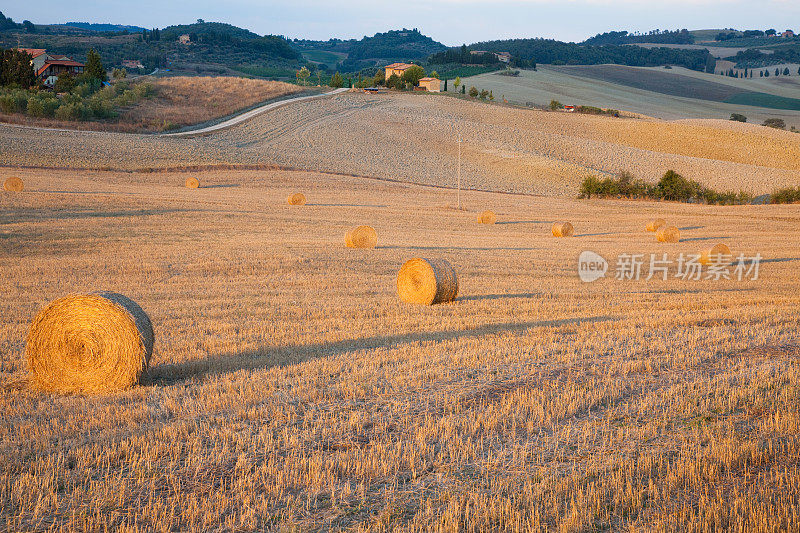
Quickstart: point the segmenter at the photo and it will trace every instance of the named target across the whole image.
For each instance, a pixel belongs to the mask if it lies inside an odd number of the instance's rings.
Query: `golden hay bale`
[[[552,227],[552,233],[554,237],[569,237],[573,235],[574,229],[571,223],[567,222],[555,222]]]
[[[303,205],[307,202],[304,194],[300,193],[295,193],[288,196],[288,201],[289,205]]]
[[[495,224],[496,220],[496,214],[492,211],[488,210],[479,214],[477,219],[478,223],[485,224]]]
[[[659,242],[672,243],[676,243],[680,241],[680,231],[677,227],[673,226],[665,226],[658,229],[656,233],[657,241]]]
[[[458,279],[455,271],[449,262],[443,259],[434,259],[414,258],[405,262],[398,273],[397,282],[398,295],[404,302],[428,305],[452,301],[456,298],[458,291]]]
[[[101,292],[88,295],[70,295],[53,301],[38,313],[30,327],[26,345],[26,358],[35,386],[41,390],[63,393],[98,393],[122,390],[138,382],[147,367],[153,349],[154,335],[149,317],[136,303],[123,295],[107,292]]]
[[[704,265],[709,265],[718,261],[728,261],[731,259],[732,255],[730,248],[724,243],[719,243],[711,247],[701,251],[699,262]]]
[[[666,226],[666,221],[661,218],[657,218],[647,223],[646,231],[651,232],[656,232],[662,227]]]
[[[366,225],[362,225],[347,231],[345,238],[345,243],[348,248],[374,248],[377,243],[377,234],[374,228]]]
[[[24,188],[24,184],[22,179],[18,177],[8,177],[4,182],[3,186],[4,190],[11,192],[21,192]]]
[[[185,187],[195,189],[199,188],[200,183],[198,179],[193,177],[190,177],[185,180]]]

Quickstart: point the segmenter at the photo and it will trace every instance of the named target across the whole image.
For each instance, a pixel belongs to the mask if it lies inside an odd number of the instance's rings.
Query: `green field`
[[[347,55],[346,54],[322,50],[310,50],[308,51],[303,51],[302,54],[305,59],[317,63],[323,63],[329,66],[333,67],[342,60],[346,59]]]

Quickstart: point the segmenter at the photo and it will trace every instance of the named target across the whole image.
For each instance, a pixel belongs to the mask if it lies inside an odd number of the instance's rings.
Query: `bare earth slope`
[[[25,193],[0,193],[0,270],[3,274],[0,325],[0,530],[253,531],[429,531],[487,530],[797,531],[799,513],[800,399],[800,287],[796,206],[711,206],[540,198],[492,193],[465,193],[466,213],[441,207],[454,201],[453,191],[306,172],[197,172],[202,189],[184,189],[185,174],[23,170]],[[24,341],[29,323],[39,307],[62,294],[102,289],[119,291],[137,300],[153,319],[157,338],[149,383],[124,393],[85,398],[37,394],[24,388]],[[622,281],[613,279],[614,259],[625,253],[691,253],[716,242],[726,242],[735,253],[764,255],[759,280],[679,280]],[[395,295],[395,276],[402,262],[414,256],[447,258],[459,273],[461,289],[457,302],[431,307],[402,304]],[[608,279],[588,285],[578,281],[576,259],[582,250],[594,250],[613,262]],[[647,220],[660,215],[683,229],[684,242],[665,247],[643,230]],[[376,227],[380,246],[372,251],[344,248],[344,233],[358,223]],[[552,239],[549,225],[560,218],[576,225],[574,239]],[[302,208],[286,206],[287,194],[303,190],[310,202]],[[475,224],[477,211],[496,210],[496,226]],[[399,105],[396,100],[342,99],[341,104]],[[403,105],[422,105],[427,99],[402,99]]]
[[[0,165],[37,165],[63,167],[138,169],[210,164],[277,164],[294,168],[363,175],[454,187],[457,173],[458,135],[463,137],[463,174],[466,188],[574,197],[581,179],[591,174],[615,173],[625,169],[652,181],[671,168],[714,188],[737,191],[741,189],[757,194],[770,192],[776,187],[797,184],[800,173],[800,135],[744,124],[709,121],[680,122],[573,115],[467,102],[443,96],[347,93],[320,101],[301,102],[267,113],[232,129],[204,137],[177,139],[152,136],[83,132],[57,132],[0,126]]]

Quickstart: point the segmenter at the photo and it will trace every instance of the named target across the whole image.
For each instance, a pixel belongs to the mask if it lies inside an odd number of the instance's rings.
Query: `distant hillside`
[[[483,50],[493,52],[509,52],[517,63],[523,66],[527,63],[535,64],[574,65],[614,64],[632,66],[650,66],[673,65],[683,66],[693,70],[713,72],[716,61],[707,50],[692,50],[660,47],[652,48],[645,48],[637,46],[617,45],[588,46],[545,39],[515,39],[481,42],[468,46],[473,50]]]
[[[68,23],[51,25],[49,26],[53,27],[64,26],[98,32],[118,32],[122,31],[135,32],[140,32],[146,28],[137,26],[133,26],[113,24],[78,22],[66,22]]]
[[[434,53],[446,50],[446,46],[422,34],[416,29],[410,30],[405,29],[376,34],[372,37],[365,37],[351,46],[348,59],[353,60],[379,59],[388,60],[412,60],[424,58]]]
[[[615,31],[599,34],[586,40],[581,44],[590,45],[597,45],[614,44],[618,45],[627,44],[645,43],[666,44],[693,44],[695,41],[695,36],[685,28],[681,30],[669,31],[654,30],[644,34],[632,34],[627,31]]]

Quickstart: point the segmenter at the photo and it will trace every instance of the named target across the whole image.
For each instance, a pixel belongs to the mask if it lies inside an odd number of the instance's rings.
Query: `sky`
[[[229,23],[262,34],[277,34],[293,38],[326,39],[333,37],[345,39],[358,38],[393,29],[416,28],[438,41],[451,46],[493,39],[540,37],[569,41],[581,41],[595,34],[613,30],[646,31],[654,29],[698,29],[715,28],[800,30],[800,0],[423,0],[331,0],[295,0],[278,2],[251,0],[108,0],[100,3],[95,0],[38,0],[31,4],[16,2],[0,7],[1,12],[19,22],[27,18],[37,24],[60,23],[72,21],[126,24],[151,28],[193,22],[197,19]]]

